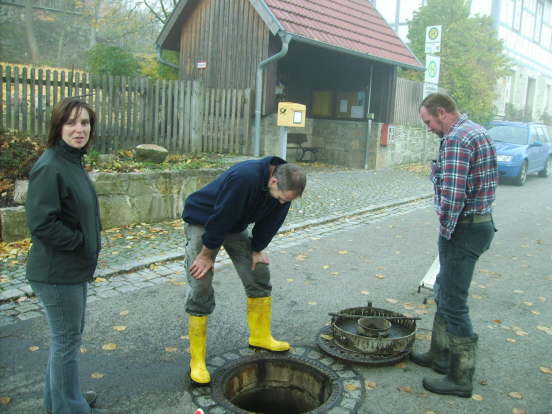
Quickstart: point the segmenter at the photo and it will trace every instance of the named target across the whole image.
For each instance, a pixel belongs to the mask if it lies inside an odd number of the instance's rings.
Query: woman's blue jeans
[[[80,350],[81,338],[84,329],[87,292],[87,283],[71,284],[51,284],[35,282],[30,282],[31,287],[43,304],[49,325],[49,354],[45,378],[44,407],[54,414],[88,414],[91,410],[80,389],[79,371],[77,358]]]
[[[472,279],[476,263],[482,253],[489,249],[496,230],[492,221],[477,223],[458,223],[449,241],[440,235],[438,243],[440,268],[434,288],[434,292],[437,305],[437,314],[447,321],[447,330],[450,334],[461,337],[473,337],[474,333],[469,314],[469,309],[467,304],[469,289]]]

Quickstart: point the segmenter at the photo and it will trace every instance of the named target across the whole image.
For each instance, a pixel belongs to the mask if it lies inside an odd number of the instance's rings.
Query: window
[[[534,29],[533,38],[535,42],[540,43],[541,41],[543,21],[544,7],[544,1],[540,0],[537,3],[535,18],[535,22]]]
[[[521,31],[521,26],[523,10],[523,0],[514,0],[514,6],[513,21],[512,25],[513,29],[517,31]]]

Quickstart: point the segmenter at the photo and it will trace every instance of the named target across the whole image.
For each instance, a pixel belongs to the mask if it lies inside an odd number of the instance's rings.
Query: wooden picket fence
[[[89,76],[85,74],[62,71],[20,68],[0,65],[0,128],[17,130],[30,135],[41,137],[47,136],[48,124],[52,110],[56,103],[68,96],[77,96],[88,102],[95,109],[97,116],[97,139],[93,148],[102,153],[131,148],[139,144],[152,143],[163,146],[173,153],[198,152],[216,152],[249,155],[252,147],[250,134],[251,112],[251,90],[213,89],[204,88],[199,81],[173,81],[107,76]]]

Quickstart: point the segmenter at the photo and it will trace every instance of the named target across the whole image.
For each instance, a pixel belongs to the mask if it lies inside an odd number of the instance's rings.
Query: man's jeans
[[[495,230],[493,221],[478,223],[458,223],[449,241],[440,235],[438,243],[440,268],[434,288],[437,307],[437,314],[447,320],[447,331],[455,336],[466,337],[472,337],[474,334],[467,303],[469,289],[476,263],[482,253],[489,249]]]
[[[253,298],[270,296],[272,288],[270,281],[270,273],[268,265],[260,263],[256,265],[255,271],[251,270],[252,257],[251,238],[249,231],[245,230],[240,233],[226,235],[223,243],[223,247],[233,263],[245,289],[247,297]],[[214,291],[212,287],[213,277],[213,268],[201,279],[196,279],[191,276],[189,269],[196,257],[203,247],[202,236],[205,231],[204,226],[186,224],[185,229],[187,240],[185,252],[185,265],[187,277],[189,284],[186,303],[186,312],[195,316],[202,316],[211,314],[215,307]],[[213,258],[215,260],[218,250]]]
[[[50,284],[34,282],[30,282],[31,287],[43,304],[46,314],[50,332],[49,355],[45,379],[44,407],[55,414],[89,414],[91,409],[84,398],[80,388],[79,374],[77,357],[79,352],[82,334],[84,327],[87,292],[87,283],[71,284]]]

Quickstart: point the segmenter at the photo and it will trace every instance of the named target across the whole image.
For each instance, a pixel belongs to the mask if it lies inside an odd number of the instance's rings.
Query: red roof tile
[[[264,0],[276,18],[288,33],[340,48],[347,49],[381,59],[408,66],[423,67],[410,50],[400,39],[368,0]]]

